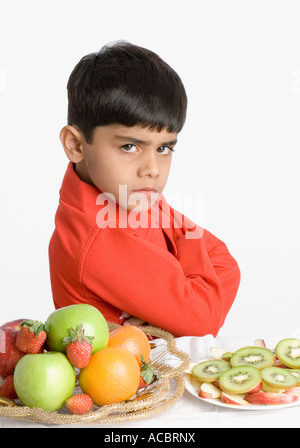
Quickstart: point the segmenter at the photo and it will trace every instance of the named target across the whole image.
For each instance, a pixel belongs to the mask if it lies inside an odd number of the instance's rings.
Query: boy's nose
[[[159,165],[155,155],[151,154],[146,156],[141,163],[138,170],[138,175],[141,177],[149,176],[153,177],[157,177],[159,173]]]

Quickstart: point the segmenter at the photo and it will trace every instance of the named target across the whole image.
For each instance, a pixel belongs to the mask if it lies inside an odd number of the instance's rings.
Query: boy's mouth
[[[147,187],[143,187],[139,189],[135,190],[132,191],[135,192],[143,192],[145,191],[148,192],[146,191],[151,192],[157,192],[157,190],[153,187],[149,186]]]
[[[158,194],[157,190],[153,187],[144,187],[142,188],[137,190],[133,190],[133,193],[140,193],[150,197],[151,194]]]

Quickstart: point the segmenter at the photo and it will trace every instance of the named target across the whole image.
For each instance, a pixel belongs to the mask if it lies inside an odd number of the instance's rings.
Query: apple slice
[[[249,402],[245,400],[244,399],[245,394],[239,395],[233,395],[223,392],[221,394],[221,401],[224,403],[236,405],[240,405],[244,406],[249,404]]]
[[[290,403],[295,402],[299,399],[297,395],[266,392],[260,392],[246,395],[246,399],[249,403],[253,404],[266,405],[273,405],[286,404]]]
[[[299,397],[300,397],[300,387],[296,386],[298,387],[295,387],[286,391],[284,391],[284,394],[291,395],[295,395]]]
[[[264,340],[262,339],[257,339],[254,341],[254,345],[257,347],[267,348],[266,347],[266,345]]]
[[[200,388],[199,396],[202,398],[207,399],[217,399],[221,397],[221,390],[216,387],[211,383],[203,383]]]
[[[224,359],[222,358],[225,353],[227,353],[226,351],[220,348],[215,347],[211,347],[210,350],[211,355],[216,359],[220,360]]]
[[[198,362],[191,362],[188,367],[185,371],[185,373],[192,374],[192,371],[193,367],[194,367],[198,364],[200,363]]]
[[[260,390],[262,389],[262,385],[261,381],[258,385],[248,392],[249,394],[253,393],[257,393],[261,391]]]

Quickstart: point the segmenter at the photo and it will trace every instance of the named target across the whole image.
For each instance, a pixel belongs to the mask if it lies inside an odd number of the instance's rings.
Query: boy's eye
[[[170,153],[170,152],[174,152],[174,149],[170,147],[166,146],[162,146],[158,148],[158,152],[161,154],[166,154],[166,155]]]
[[[135,145],[131,144],[127,144],[125,145],[124,145],[120,148],[123,150],[125,151],[123,152],[131,153],[135,152],[136,148],[137,149]]]
[[[133,153],[137,151],[137,149],[136,145],[130,144],[126,144],[121,147],[121,148],[124,152],[129,153]],[[174,149],[170,147],[166,146],[162,146],[157,149],[157,150],[159,154],[167,155],[168,154],[171,152],[174,152]]]

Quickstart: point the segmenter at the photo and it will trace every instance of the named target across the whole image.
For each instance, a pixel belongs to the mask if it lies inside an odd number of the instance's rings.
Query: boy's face
[[[76,172],[82,180],[96,186],[104,193],[108,192],[113,194],[117,203],[128,210],[144,211],[149,209],[163,191],[166,184],[169,173],[172,157],[172,152],[177,140],[177,133],[170,133],[165,130],[154,132],[140,126],[129,127],[117,124],[113,124],[95,128],[92,144],[87,144],[84,138],[81,142],[82,160],[76,162]],[[140,191],[146,188],[153,188],[152,192]],[[120,196],[120,185],[124,186],[122,192]],[[71,157],[67,154],[71,161]]]

